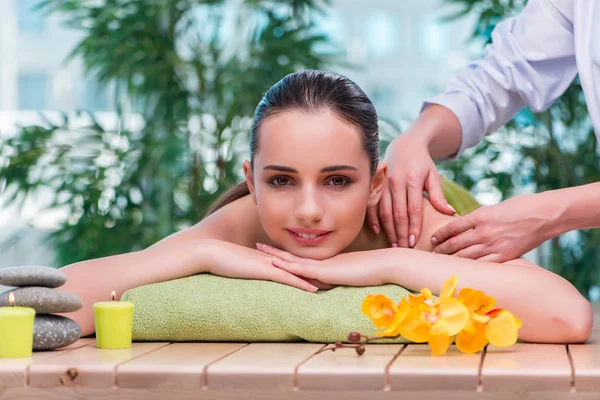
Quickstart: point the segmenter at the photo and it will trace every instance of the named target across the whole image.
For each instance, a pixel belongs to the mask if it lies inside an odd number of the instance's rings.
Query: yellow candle
[[[134,308],[133,303],[122,301],[115,301],[115,291],[111,293],[112,301],[100,302],[93,304],[95,318],[96,340],[97,347],[103,349],[117,349],[130,348],[132,341],[132,328],[133,312]]]
[[[13,292],[9,293],[9,307],[0,307],[0,358],[12,358],[31,357],[33,346],[33,333],[35,313],[34,308],[14,306],[15,300]]]

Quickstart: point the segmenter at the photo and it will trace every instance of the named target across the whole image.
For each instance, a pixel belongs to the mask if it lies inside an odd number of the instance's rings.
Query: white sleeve
[[[473,63],[456,75],[443,93],[426,101],[423,110],[430,104],[439,104],[449,109],[457,116],[462,128],[462,144],[455,158],[468,148],[477,145],[484,136],[493,132],[513,118],[515,114],[527,105],[536,112],[545,110],[566,90],[577,74],[572,20],[573,0],[530,0],[517,18],[508,19],[499,23],[492,33],[492,43],[486,47],[484,59]]]

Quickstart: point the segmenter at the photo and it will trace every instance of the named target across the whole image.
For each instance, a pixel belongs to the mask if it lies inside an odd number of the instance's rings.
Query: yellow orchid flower
[[[401,335],[412,342],[421,343],[428,342],[433,355],[444,355],[455,337],[457,348],[464,353],[475,353],[490,343],[499,347],[508,347],[517,341],[517,333],[522,324],[520,320],[507,310],[496,308],[496,300],[481,291],[468,288],[462,289],[457,298],[455,296],[457,281],[456,276],[445,281],[438,298],[434,299],[432,292],[426,288],[422,289],[418,295],[409,294],[407,298],[402,298],[397,307],[391,299],[381,294],[368,296],[362,303],[361,311],[372,320],[377,329],[385,329],[375,335],[379,337],[394,337]]]
[[[470,318],[468,323],[463,331],[459,333],[456,339],[456,344],[459,349],[466,353],[474,353],[482,349],[489,343],[499,347],[506,347],[515,343],[517,339],[517,332],[521,325],[521,321],[508,311],[495,308],[497,302],[493,297],[487,296],[482,291],[466,288],[461,290],[458,296],[458,300],[465,304],[470,314]]]
[[[377,329],[382,329],[387,327],[395,316],[397,308],[393,300],[382,294],[375,295],[370,295],[365,298],[362,303],[361,310],[365,315],[371,319]]]
[[[462,302],[468,309],[471,317],[465,329],[470,333],[474,333],[476,330],[476,323],[485,323],[489,321],[490,317],[486,315],[487,313],[495,308],[496,302],[495,298],[486,295],[481,291],[468,288],[463,288],[458,295],[458,300]]]
[[[457,279],[453,277],[444,283],[438,299],[434,301],[431,291],[427,289],[421,290],[421,295],[409,297],[409,302],[412,306],[403,322],[398,327],[398,332],[404,337],[414,342],[427,342],[435,355],[445,354],[452,341],[454,336],[463,330],[469,319],[469,312],[465,305],[453,297],[456,289]]]
[[[444,354],[452,342],[452,338],[462,330],[469,320],[469,311],[462,303],[453,297],[456,289],[456,278],[454,277],[446,281],[437,300],[434,301],[432,293],[429,289],[422,289],[419,296],[410,294],[408,299],[402,298],[393,316],[386,327],[384,332],[378,333],[375,336],[386,337],[394,337],[400,335],[413,342],[428,342],[433,354]],[[374,321],[373,313],[367,314],[364,309],[370,310],[376,299],[368,297],[363,303],[363,311]],[[380,299],[381,304],[390,304],[386,301]]]

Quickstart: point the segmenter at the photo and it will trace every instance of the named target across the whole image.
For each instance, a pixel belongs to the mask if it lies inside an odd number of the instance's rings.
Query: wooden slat
[[[565,345],[539,344],[532,344],[518,343],[507,348],[495,348],[489,345],[484,359],[481,376],[483,391],[503,390],[518,391],[527,390],[548,391],[552,390],[559,391],[571,391],[571,368]]]
[[[116,386],[124,388],[175,389],[202,389],[206,384],[205,368],[210,364],[238,350],[247,345],[243,343],[173,343],[167,346],[120,365],[117,367]]]
[[[207,374],[207,389],[217,389],[234,388],[238,390],[254,389],[291,390],[294,386],[294,374],[297,367],[325,345],[306,343],[254,343],[240,350],[208,367]]]
[[[387,391],[333,391],[327,390],[315,391],[311,390],[286,392],[262,390],[221,390],[217,391],[205,390],[186,390],[134,389],[86,388],[66,387],[62,388],[47,389],[27,388],[9,389],[0,393],[0,399],[5,400],[116,400],[319,400],[323,399],[332,400],[478,400],[598,400],[598,395],[594,393],[567,393],[563,395],[545,392],[533,392],[510,394],[498,392],[494,393],[479,393],[472,391],[410,391],[400,393]]]
[[[353,348],[344,348],[334,351],[327,351],[317,354],[299,367],[297,371],[297,384],[299,389],[356,390],[383,390],[386,385],[386,368],[397,354],[403,349],[404,345],[396,345],[372,344],[366,346],[366,351],[364,355],[359,357]]]
[[[476,390],[478,385],[479,369],[482,353],[474,354],[463,354],[452,345],[444,356],[433,356],[428,345],[422,344],[409,344],[401,353],[399,357],[392,363],[389,369],[389,384],[391,390]]]
[[[40,362],[56,356],[64,352],[76,349],[90,344],[95,341],[92,339],[81,339],[76,342],[66,347],[57,350],[33,352],[31,357],[25,358],[14,358],[0,359],[0,388],[17,387],[24,387],[26,384],[26,377],[27,367],[34,362]]]
[[[46,388],[62,386],[99,387],[113,387],[115,382],[115,367],[119,364],[164,346],[168,343],[133,343],[132,348],[128,349],[99,349],[92,345],[65,353],[41,362],[35,362],[30,365],[28,373],[29,386]]]
[[[592,334],[591,338],[584,344],[568,345],[574,368],[574,386],[577,391],[600,391],[600,329],[595,329]]]

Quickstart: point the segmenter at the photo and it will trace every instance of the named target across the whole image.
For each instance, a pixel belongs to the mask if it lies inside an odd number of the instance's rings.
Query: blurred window
[[[37,34],[41,34],[44,30],[45,26],[44,15],[40,10],[33,9],[41,3],[41,0],[16,0],[15,2],[17,10],[18,26],[19,31],[26,33]]]
[[[84,108],[90,111],[111,111],[109,96],[109,92],[105,86],[101,84],[96,80],[92,78],[88,78],[85,83]]]
[[[379,10],[368,14],[366,20],[366,33],[368,50],[369,56],[379,59],[391,58],[397,49],[397,45],[400,41],[395,24],[397,22],[394,17],[389,11]]]
[[[422,51],[428,58],[437,58],[444,55],[448,48],[448,44],[445,35],[449,34],[445,30],[444,23],[436,18],[427,17],[420,26],[419,38],[421,42],[420,45]]]
[[[46,76],[41,74],[20,74],[18,80],[18,108],[24,110],[42,110],[46,108],[47,104],[46,100],[48,96],[48,80]]]

